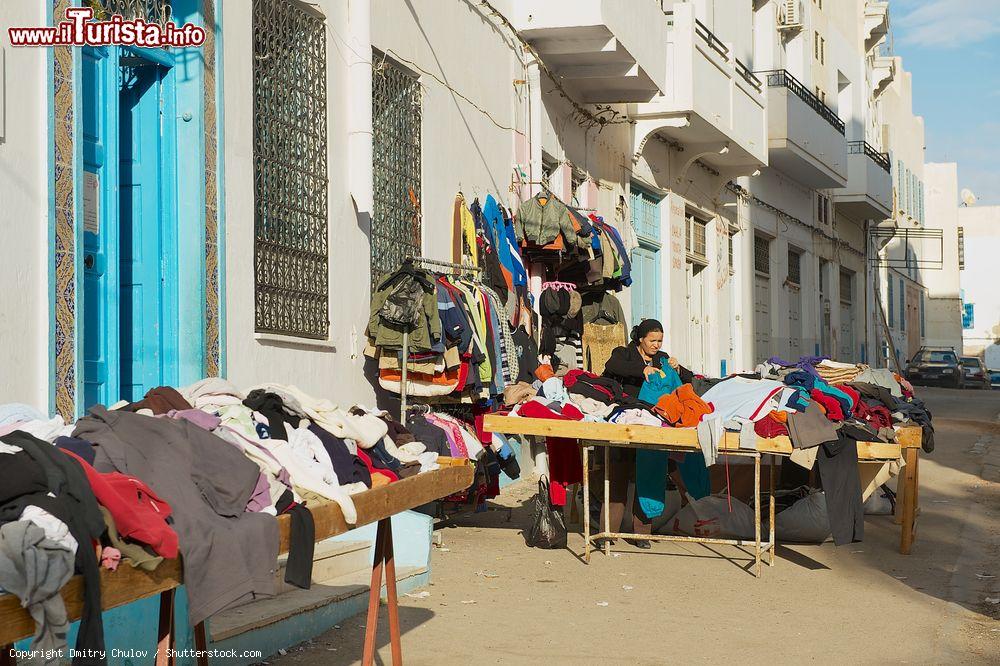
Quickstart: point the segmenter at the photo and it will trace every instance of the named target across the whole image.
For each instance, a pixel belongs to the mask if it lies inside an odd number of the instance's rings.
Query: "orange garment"
[[[555,372],[550,364],[540,364],[536,369],[534,373],[537,379],[544,382],[544,381],[555,376]]]
[[[696,427],[703,416],[714,411],[712,406],[701,399],[695,392],[691,384],[683,384],[672,393],[661,396],[654,408],[655,411],[672,425],[678,427]]]
[[[782,423],[787,423],[788,413],[781,411],[774,410],[770,412],[769,416],[775,420]]]
[[[462,379],[461,367],[447,368],[444,372],[430,374],[419,372],[408,372],[408,381],[441,386],[448,385],[454,385]],[[395,382],[402,382],[402,369],[396,369],[382,368],[379,372],[380,379]]]

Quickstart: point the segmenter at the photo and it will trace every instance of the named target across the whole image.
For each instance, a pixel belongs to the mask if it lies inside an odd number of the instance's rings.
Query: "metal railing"
[[[825,120],[842,134],[846,134],[846,123],[813,93],[806,88],[802,83],[785,69],[758,72],[756,73],[766,75],[768,87],[785,87],[811,107]]]
[[[743,63],[739,59],[735,59],[735,65],[737,73],[751,86],[758,92],[762,92],[763,88],[762,81]]]
[[[729,50],[727,46],[698,19],[695,19],[695,32],[707,45],[718,53],[728,62],[729,58]]]
[[[848,142],[848,152],[851,154],[865,154],[875,163],[888,173],[891,173],[891,163],[888,154],[880,152],[865,141],[852,141]]]

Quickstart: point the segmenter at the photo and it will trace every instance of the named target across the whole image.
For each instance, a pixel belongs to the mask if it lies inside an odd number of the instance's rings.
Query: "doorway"
[[[98,403],[138,400],[152,387],[176,382],[177,337],[176,232],[176,167],[177,143],[172,121],[174,114],[172,60],[158,51],[104,48],[84,50],[83,104],[84,146],[84,291],[83,295],[84,409]]]

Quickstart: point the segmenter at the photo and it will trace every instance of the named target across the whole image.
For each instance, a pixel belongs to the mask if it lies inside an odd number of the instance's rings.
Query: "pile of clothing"
[[[817,468],[820,483],[825,492],[834,540],[839,545],[863,539],[862,489],[857,467],[857,441],[892,441],[899,427],[916,424],[924,428],[924,449],[933,450],[933,428],[927,407],[913,396],[911,386],[885,370],[862,367],[849,371],[822,358],[804,358],[795,364],[773,358],[757,367],[757,372],[723,378],[692,377],[686,384],[666,362],[658,373],[649,374],[637,397],[628,396],[614,380],[576,369],[560,377],[553,375],[504,394],[506,403],[512,406],[511,414],[524,417],[696,428],[701,454],[671,455],[689,488],[709,488],[705,468],[720,461],[719,445],[726,431],[738,432],[741,449],[755,450],[757,437],[789,436],[794,449],[790,459],[805,469]],[[663,500],[668,466],[667,454],[640,449],[636,456],[636,495],[646,506]],[[573,443],[549,437],[548,444],[553,501],[557,503],[565,486],[581,481],[583,472]],[[824,380],[820,370],[835,373],[836,384]]]
[[[315,528],[309,507],[336,501],[349,524],[358,520],[352,495],[437,468],[441,455],[477,459],[485,452],[479,437],[439,416],[428,416],[407,429],[383,411],[357,406],[346,409],[293,387],[268,382],[242,391],[225,380],[212,377],[179,389],[166,386],[150,390],[140,401],[93,407],[86,416],[71,425],[21,404],[0,405],[0,588],[16,595],[37,621],[32,650],[58,650],[65,647],[68,623],[60,589],[75,572],[84,576],[84,608],[76,648],[85,655],[100,654],[104,649],[99,569],[125,565],[154,571],[164,559],[181,557],[190,606],[190,620],[194,625],[228,607],[275,593],[279,514],[290,513],[291,541],[284,581],[307,589],[311,584]],[[97,657],[80,659],[78,663],[104,663]]]

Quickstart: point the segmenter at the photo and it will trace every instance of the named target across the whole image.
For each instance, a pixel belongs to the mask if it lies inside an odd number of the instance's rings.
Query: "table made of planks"
[[[390,517],[468,488],[473,480],[473,468],[464,460],[441,458],[441,469],[421,474],[351,496],[357,511],[357,523],[346,523],[339,505],[333,502],[310,506],[315,524],[315,537],[317,541],[341,534],[370,523],[378,523],[363,656],[363,664],[373,663],[380,594],[384,570],[393,665],[402,664],[391,522]],[[174,663],[167,651],[174,649],[175,628],[173,624],[175,590],[183,583],[181,561],[168,558],[151,573],[123,564],[114,572],[101,568],[102,608],[106,610],[156,595],[160,596],[160,607],[156,666]],[[12,647],[15,642],[34,635],[35,622],[13,594],[0,594],[0,666],[13,665]],[[61,590],[70,622],[79,619],[83,609],[83,576],[74,576]],[[280,553],[288,553],[290,538],[290,515],[278,516]],[[202,622],[194,628],[196,650],[203,654],[207,648],[206,628]],[[199,656],[198,664],[207,664],[207,657]]]
[[[759,577],[762,555],[767,552],[769,566],[774,562],[774,466],[769,464],[769,533],[767,541],[761,541],[760,465],[762,455],[790,456],[794,448],[789,437],[757,438],[756,450],[739,449],[739,433],[726,432],[719,446],[720,454],[750,457],[754,460],[755,540],[655,535],[626,534],[611,530],[608,510],[603,511],[603,531],[590,534],[589,505],[589,475],[587,471],[590,448],[604,447],[604,507],[609,503],[610,447],[640,448],[680,452],[701,452],[696,428],[672,428],[642,425],[629,425],[491,415],[486,415],[483,428],[489,432],[536,437],[557,437],[582,441],[584,501],[584,559],[589,563],[592,540],[604,539],[604,552],[609,553],[609,539],[620,538],[724,544],[754,547],[754,572]],[[919,427],[901,428],[894,443],[872,442],[858,442],[858,463],[884,463],[904,459],[900,498],[897,504],[897,520],[902,523],[901,553],[908,554],[915,535],[915,520],[918,498],[918,467],[921,432]]]

